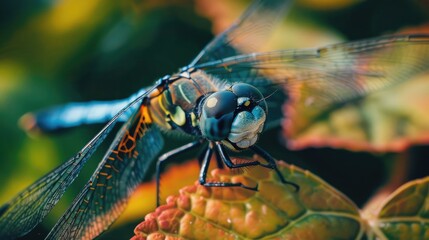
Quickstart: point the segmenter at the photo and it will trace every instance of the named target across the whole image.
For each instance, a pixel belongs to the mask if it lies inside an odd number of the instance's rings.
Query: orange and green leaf
[[[146,216],[145,221],[138,225],[135,230],[136,236],[132,239],[216,239],[256,238],[307,239],[360,239],[365,231],[364,225],[359,216],[359,210],[349,199],[319,178],[311,173],[282,163],[280,167],[282,173],[288,180],[298,184],[301,189],[297,192],[289,185],[281,183],[273,171],[256,167],[250,168],[243,173],[233,173],[228,170],[213,169],[211,181],[222,181],[241,182],[248,185],[259,185],[257,192],[240,188],[209,188],[196,184],[183,188],[178,196],[172,196],[167,199],[167,204],[158,208],[152,213]]]
[[[135,228],[135,235],[132,240],[150,239],[302,239],[427,239],[429,235],[429,177],[407,183],[385,198],[377,208],[366,208],[361,211],[350,199],[315,175],[292,165],[279,163],[279,168],[288,181],[292,181],[301,187],[297,193],[292,186],[281,183],[273,171],[257,167],[250,168],[243,172],[216,169],[211,172],[211,181],[222,181],[241,182],[249,185],[258,184],[259,188],[257,192],[240,188],[207,188],[196,183],[181,189],[178,195],[168,197],[166,205],[161,206],[146,216],[144,221]]]
[[[405,184],[399,188],[387,198],[377,211],[370,213],[366,213],[366,216],[374,216],[367,219],[372,228],[374,238],[381,239],[429,239],[429,177],[421,179],[412,181]]]

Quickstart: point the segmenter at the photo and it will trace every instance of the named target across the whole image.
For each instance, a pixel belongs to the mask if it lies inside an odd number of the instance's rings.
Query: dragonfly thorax
[[[202,135],[209,140],[214,141],[220,141],[233,150],[242,150],[254,145],[263,129],[264,124],[266,119],[267,109],[266,103],[262,95],[258,89],[248,84],[242,83],[238,83],[228,87],[224,90],[213,93],[205,98],[202,103],[199,124]]]
[[[168,86],[163,88],[161,93],[153,94],[156,96],[151,98],[149,106],[149,112],[154,122],[161,127],[168,130],[176,130],[183,133],[195,136],[199,136],[201,135],[198,124],[197,111],[200,99],[207,93],[217,91],[217,88],[210,77],[205,74],[201,71],[195,70],[188,70],[166,78],[167,80]]]

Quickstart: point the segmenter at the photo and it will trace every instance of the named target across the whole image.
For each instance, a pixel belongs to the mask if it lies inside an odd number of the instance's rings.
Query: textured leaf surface
[[[375,234],[374,238],[389,239],[429,239],[429,177],[410,182],[397,189],[385,202],[373,219],[369,221]]]
[[[360,219],[358,209],[349,199],[314,175],[293,166],[281,164],[280,168],[282,173],[288,180],[298,184],[301,188],[299,192],[295,192],[293,187],[279,182],[273,171],[256,167],[247,169],[244,173],[240,173],[216,169],[212,171],[211,181],[224,181],[241,182],[250,186],[258,184],[259,188],[258,192],[237,188],[207,188],[196,184],[182,189],[179,195],[167,198],[167,204],[158,208],[152,213],[146,216],[145,221],[136,227],[134,239],[234,239],[238,238],[295,239],[361,239],[364,233],[363,225]]]

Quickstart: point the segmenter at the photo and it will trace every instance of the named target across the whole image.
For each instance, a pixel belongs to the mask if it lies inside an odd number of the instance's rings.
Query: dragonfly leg
[[[263,167],[269,168],[274,170],[276,172],[280,179],[284,184],[288,184],[294,187],[296,192],[298,192],[300,188],[298,184],[285,180],[285,179],[282,174],[279,170],[275,161],[273,157],[267,152],[261,148],[255,145],[254,145],[249,148],[253,151],[253,152],[265,159],[268,163],[269,164],[259,164]]]
[[[196,141],[192,142],[175,149],[172,150],[160,156],[157,163],[156,168],[156,188],[157,202],[157,206],[161,205],[160,204],[160,177],[163,165],[170,160],[173,160],[177,155],[182,153],[188,150],[198,147],[202,144],[202,143],[201,139]]]
[[[219,169],[223,169],[224,167],[224,165],[220,156],[218,152],[216,150],[215,152],[216,156],[216,160],[217,166]],[[203,151],[199,154],[198,159],[200,169],[202,167],[202,163],[204,159],[206,151]]]
[[[206,179],[212,154],[213,154],[213,150],[212,146],[208,146],[203,159],[202,163],[202,167],[200,172],[199,181],[201,185],[208,187],[240,187],[251,190],[256,191],[257,191],[258,187],[257,185],[254,187],[250,187],[245,185],[241,183],[221,182],[207,182]],[[226,158],[224,157],[226,156],[222,153],[224,152],[218,152],[222,159]],[[214,150],[218,151],[218,148]]]
[[[222,157],[219,152],[220,151],[215,151],[216,159],[217,166],[219,169],[223,169],[224,167],[224,166],[223,162]]]
[[[223,169],[224,167],[224,165],[220,156],[218,152],[217,151],[215,152],[216,156],[217,166],[219,169]],[[205,155],[206,151],[205,149],[204,151],[203,151],[199,154],[198,159],[200,169],[201,169],[203,160],[204,160]]]
[[[244,163],[236,164],[233,163],[222,145],[223,144],[217,143],[215,143],[216,150],[219,156],[228,168],[239,168],[251,166],[262,165],[260,162],[256,161],[249,161]]]

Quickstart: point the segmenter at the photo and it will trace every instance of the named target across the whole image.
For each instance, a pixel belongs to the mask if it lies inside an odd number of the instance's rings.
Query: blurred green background
[[[99,130],[101,126],[86,126],[55,135],[29,136],[18,127],[17,121],[25,112],[73,101],[106,100],[126,97],[164,75],[173,73],[190,62],[213,36],[213,18],[203,12],[210,1],[196,0],[135,0],[113,1],[91,0],[39,0],[0,1],[0,120],[0,148],[2,159],[0,163],[0,203],[5,202],[34,181],[73,155]],[[295,28],[291,29],[289,43],[291,47],[311,45],[312,41],[304,42],[293,34],[307,28],[320,34],[320,39],[326,39],[353,40],[395,32],[403,28],[423,24],[428,20],[428,8],[423,1],[398,0],[346,1],[332,0],[321,5],[308,0],[298,2],[284,21],[294,23]],[[317,174],[347,195],[361,206],[386,178],[386,160],[397,158],[395,154],[376,155],[329,149],[310,149],[292,152],[284,148],[280,139],[280,128],[264,133],[260,143],[276,157],[310,170]],[[43,238],[49,229],[61,215],[87,180],[104,153],[101,149],[95,155],[60,203],[42,224],[26,238],[31,239]],[[135,225],[145,217],[141,216],[104,234],[101,239],[130,238]],[[425,156],[428,152],[425,147],[415,147],[408,152],[412,157]],[[251,1],[235,1],[237,6],[245,7]],[[181,144],[175,139],[166,149]],[[428,173],[415,171],[413,178]],[[414,169],[424,169],[417,160]],[[238,7],[233,13],[238,16],[242,8]],[[280,140],[274,144],[272,138]]]

